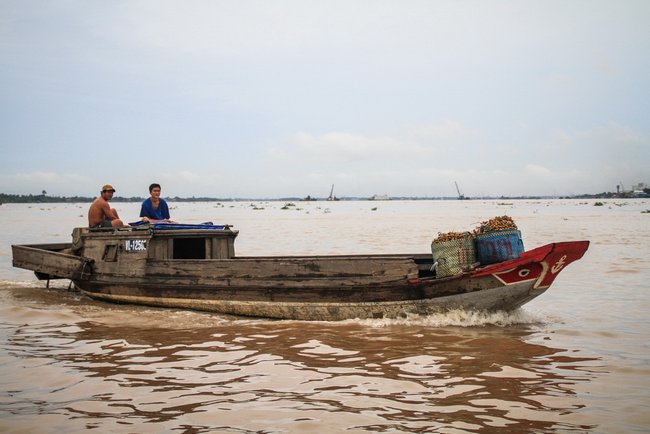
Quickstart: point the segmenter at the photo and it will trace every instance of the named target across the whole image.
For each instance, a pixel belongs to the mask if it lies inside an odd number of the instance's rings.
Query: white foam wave
[[[44,286],[44,283],[36,280],[19,281],[11,280],[0,280],[0,288],[23,287],[29,287]]]
[[[476,327],[492,325],[505,327],[508,326],[522,324],[537,324],[546,322],[547,320],[541,316],[521,309],[510,312],[498,311],[497,312],[477,311],[456,310],[424,316],[416,315],[409,316],[405,318],[389,319],[384,318],[378,319],[348,320],[347,322],[353,321],[366,326],[379,328],[383,327],[399,325],[438,327]]]
[[[47,282],[42,280],[33,279],[31,280],[0,280],[0,288],[45,288],[48,286]],[[63,279],[54,279],[49,282],[49,289],[67,289],[71,288],[69,280]]]

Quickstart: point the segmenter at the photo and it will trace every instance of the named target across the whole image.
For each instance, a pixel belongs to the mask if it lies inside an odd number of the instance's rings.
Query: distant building
[[[647,197],[647,195],[646,191],[647,187],[645,183],[638,183],[632,187],[632,195],[636,197]]]
[[[617,187],[616,195],[620,197],[649,197],[648,191],[648,186],[644,183],[640,183],[633,185],[631,189],[626,189],[621,182]]]

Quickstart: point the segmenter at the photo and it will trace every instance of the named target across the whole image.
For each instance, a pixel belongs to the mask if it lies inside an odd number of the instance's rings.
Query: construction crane
[[[457,190],[458,196],[458,200],[465,200],[466,198],[461,192],[458,185],[456,181],[455,180],[455,185]]]
[[[328,198],[326,199],[329,201],[334,201],[339,200],[333,195],[334,185],[335,184],[332,184],[330,194]]]

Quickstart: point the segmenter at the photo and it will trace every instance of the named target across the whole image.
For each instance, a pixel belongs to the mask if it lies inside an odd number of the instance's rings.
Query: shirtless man
[[[94,228],[109,227],[122,227],[124,226],[123,222],[119,219],[117,212],[114,208],[110,208],[108,201],[112,199],[115,189],[110,185],[104,185],[101,190],[101,194],[91,205],[88,212],[89,227]]]

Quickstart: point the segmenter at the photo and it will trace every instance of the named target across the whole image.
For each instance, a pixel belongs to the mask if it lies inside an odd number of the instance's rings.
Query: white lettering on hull
[[[146,251],[147,249],[147,240],[141,239],[128,239],[130,240],[125,240],[125,251],[130,252],[139,252]]]

